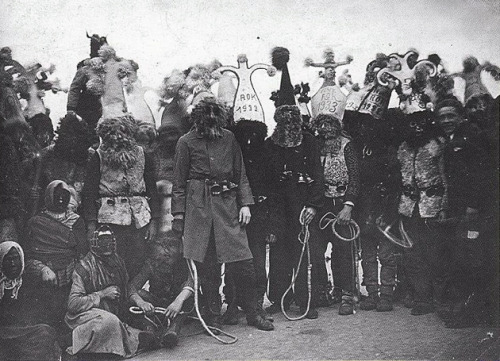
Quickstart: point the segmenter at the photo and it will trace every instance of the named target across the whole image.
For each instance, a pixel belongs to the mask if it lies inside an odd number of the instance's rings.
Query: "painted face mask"
[[[114,234],[111,229],[107,226],[101,226],[95,233],[93,238],[91,242],[91,248],[92,252],[98,256],[110,256],[116,252],[116,240]]]

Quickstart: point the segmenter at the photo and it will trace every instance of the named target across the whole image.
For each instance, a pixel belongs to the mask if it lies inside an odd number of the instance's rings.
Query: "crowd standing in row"
[[[324,85],[310,98],[308,83],[293,87],[287,65],[291,53],[279,47],[272,50],[272,66],[248,65],[248,58],[240,54],[237,68],[217,63],[195,65],[184,71],[174,71],[164,80],[161,104],[165,108],[158,130],[144,98],[144,91],[137,76],[138,63],[118,57],[104,37],[91,36],[91,57],[80,62],[68,93],[67,114],[59,122],[56,136],[42,99],[44,90],[61,91],[59,84],[48,80],[51,70],[37,64],[24,67],[13,59],[9,47],[0,49],[1,182],[0,229],[0,356],[15,359],[58,359],[62,347],[71,355],[108,354],[130,357],[142,350],[176,346],[183,321],[198,307],[211,332],[217,335],[224,324],[238,324],[240,306],[249,325],[268,332],[274,329],[272,313],[283,311],[287,318],[318,318],[318,308],[340,303],[339,315],[353,315],[356,309],[389,312],[398,299],[416,315],[437,312],[448,328],[498,322],[498,141],[498,99],[494,99],[480,80],[485,73],[498,81],[498,67],[466,57],[462,74],[449,74],[436,53],[421,61],[416,51],[390,55],[378,54],[367,66],[363,85],[354,84],[346,71],[336,78],[336,69],[353,61],[336,62],[332,49],[325,50],[323,64],[307,58],[304,65],[323,68]],[[281,88],[270,96],[276,106],[274,132],[268,137],[261,107],[249,75],[257,69],[266,69],[270,77],[281,71]],[[454,95],[454,76],[466,79],[464,104]],[[222,315],[221,264],[225,265],[224,301],[229,305]],[[331,242],[331,284],[326,267],[325,252]],[[393,90],[399,95],[400,107],[387,109]],[[360,259],[366,295],[361,295],[357,266]],[[263,309],[265,294],[272,305]],[[218,96],[210,90],[219,81]],[[229,73],[237,73],[238,87]],[[265,268],[269,248],[269,273]]]

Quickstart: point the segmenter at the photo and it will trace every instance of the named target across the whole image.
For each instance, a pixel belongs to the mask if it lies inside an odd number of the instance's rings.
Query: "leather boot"
[[[375,293],[370,293],[368,296],[361,301],[359,306],[361,310],[373,310],[377,308],[377,304],[379,300],[379,296]]]
[[[257,314],[251,316],[247,316],[247,322],[249,326],[253,326],[260,330],[269,331],[270,331],[274,330],[274,326],[273,323],[265,319],[261,316]]]
[[[377,312],[386,312],[391,311],[393,310],[393,306],[392,297],[387,295],[381,295],[379,300],[376,305],[376,308]]]
[[[175,317],[167,331],[161,338],[162,344],[165,348],[171,348],[175,347],[178,343],[178,336],[180,332],[181,327],[185,320],[188,314],[181,314]]]
[[[350,315],[354,313],[354,297],[352,292],[344,291],[343,291],[341,304],[338,311],[339,315]]]

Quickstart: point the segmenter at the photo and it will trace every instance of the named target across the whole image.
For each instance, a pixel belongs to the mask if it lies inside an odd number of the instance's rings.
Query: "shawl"
[[[84,283],[85,289],[88,294],[102,290],[110,286],[116,286],[120,289],[121,296],[119,301],[101,300],[101,304],[105,310],[117,315],[120,311],[120,304],[124,304],[128,299],[127,289],[128,279],[128,275],[125,266],[124,261],[115,253],[109,256],[100,256],[91,250],[80,262],[75,268],[75,272],[79,274]]]

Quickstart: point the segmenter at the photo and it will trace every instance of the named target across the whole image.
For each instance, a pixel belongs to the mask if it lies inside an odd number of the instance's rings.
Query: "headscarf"
[[[53,180],[47,187],[45,191],[45,205],[47,209],[43,212],[70,228],[73,226],[75,222],[79,219],[79,215],[74,212],[76,200],[76,191],[66,183],[61,180]],[[68,205],[65,211],[60,213],[51,210],[54,206],[54,189],[60,185],[62,185],[62,188],[70,193],[70,200]]]
[[[7,241],[0,244],[0,300],[2,299],[6,290],[12,290],[12,298],[17,299],[18,291],[22,284],[22,275],[24,271],[24,253],[21,247],[17,242]],[[11,280],[4,275],[3,270],[3,262],[4,258],[12,248],[16,249],[20,255],[21,261],[21,271],[19,275],[16,279]]]

